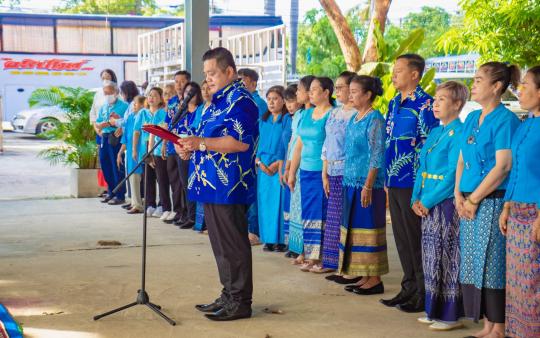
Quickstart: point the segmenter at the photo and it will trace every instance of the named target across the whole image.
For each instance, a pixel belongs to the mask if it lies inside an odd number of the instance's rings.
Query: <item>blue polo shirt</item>
[[[460,186],[460,191],[465,192],[473,192],[480,184],[496,164],[496,151],[500,150],[511,149],[513,135],[520,124],[519,120],[514,113],[508,110],[501,102],[492,112],[485,116],[483,123],[479,127],[479,118],[481,114],[482,110],[476,110],[469,114],[464,124],[461,145],[461,152],[464,163],[464,168],[461,179]],[[508,177],[496,189],[501,190],[507,189]]]
[[[167,108],[167,114],[165,119],[165,123],[166,123],[169,130],[175,130],[177,126],[172,126],[171,123],[173,118],[176,114],[178,111],[179,105],[180,107],[181,100],[178,96],[174,96],[168,101]],[[167,155],[172,155],[176,154],[175,151],[174,146],[171,142],[167,142]]]
[[[250,146],[246,152],[228,153],[220,153],[212,151],[196,151],[192,154],[188,183],[189,199],[196,202],[216,204],[252,204],[255,198],[254,190],[256,182],[255,169],[255,143],[258,136],[257,113],[257,107],[252,97],[238,79],[213,95],[211,104],[202,116],[201,124],[196,134],[201,137],[214,138],[226,136],[230,136]]]
[[[416,171],[418,167],[418,159],[420,151],[425,140],[432,129],[439,125],[439,120],[435,118],[432,109],[433,98],[428,94],[418,85],[414,92],[410,93],[402,103],[402,97],[400,93],[390,101],[386,122],[386,150],[385,154],[386,166],[386,180],[385,185],[390,188],[413,188]]]
[[[416,175],[416,179],[411,201],[412,204],[417,201],[421,201],[426,208],[430,209],[445,200],[454,196],[455,179],[456,167],[459,156],[463,123],[457,118],[446,126],[435,127],[428,137],[421,151],[419,168]]]
[[[165,121],[167,114],[167,112],[162,108],[161,108],[155,112],[152,120],[152,124],[161,126],[162,127],[166,128],[167,126]],[[163,143],[162,143],[155,149],[153,154],[156,156],[161,156],[161,152],[163,147]],[[155,142],[154,144],[158,142],[160,139],[159,137],[155,136]],[[173,144],[173,148],[174,150],[174,146]]]
[[[111,105],[107,103],[100,108],[97,119],[96,118],[96,123],[101,123],[109,121],[110,116],[114,113],[118,114],[122,119],[129,105],[125,102],[118,98],[115,103]],[[117,128],[114,126],[108,126],[110,127],[103,128],[102,133],[114,133]]]
[[[533,117],[526,120],[519,126],[514,135],[512,142],[512,167],[506,193],[505,199],[516,202],[527,203],[536,203],[537,208],[540,208],[540,166],[538,160],[538,156],[540,152],[540,117]]]

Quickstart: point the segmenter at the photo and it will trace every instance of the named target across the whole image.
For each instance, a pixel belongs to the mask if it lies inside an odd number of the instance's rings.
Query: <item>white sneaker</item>
[[[445,322],[435,321],[434,323],[429,326],[429,329],[437,331],[447,331],[455,329],[462,328],[463,324],[460,322]]]
[[[149,206],[151,207],[147,207],[147,215],[151,217],[152,217],[153,214],[156,210],[156,208]]]
[[[176,218],[177,213],[173,211],[171,211],[165,220],[166,221],[170,221],[174,220],[175,216]]]
[[[421,317],[416,320],[419,322],[425,324],[431,324],[435,323],[435,321],[430,319],[431,318],[425,317]]]
[[[152,217],[160,218],[161,217],[163,213],[162,208],[160,205],[159,208],[158,206],[152,214]]]
[[[160,218],[160,220],[164,221],[169,217],[170,211],[166,211],[164,212],[163,212]]]

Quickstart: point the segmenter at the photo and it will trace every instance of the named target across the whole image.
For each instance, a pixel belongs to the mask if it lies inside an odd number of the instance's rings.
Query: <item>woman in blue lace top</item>
[[[345,140],[345,163],[343,180],[344,192],[343,218],[340,241],[340,256],[338,272],[356,284],[345,287],[346,290],[361,295],[379,294],[385,292],[380,276],[387,273],[389,269],[388,264],[386,238],[386,194],[384,190],[384,158],[385,120],[379,111],[373,109],[372,105],[375,98],[383,93],[382,86],[380,79],[363,75],[354,77],[351,82],[350,89],[350,97],[354,107],[358,112],[352,117],[347,126]]]

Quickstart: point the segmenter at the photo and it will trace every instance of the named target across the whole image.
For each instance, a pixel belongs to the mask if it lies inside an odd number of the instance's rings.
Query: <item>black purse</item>
[[[115,136],[113,131],[113,133],[108,134],[108,144],[114,147],[118,145],[120,141],[120,137]]]

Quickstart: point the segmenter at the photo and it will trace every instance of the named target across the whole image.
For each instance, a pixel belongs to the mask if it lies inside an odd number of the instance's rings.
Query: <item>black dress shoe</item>
[[[363,277],[361,276],[350,279],[346,278],[342,276],[337,276],[333,281],[336,283],[344,285],[348,284],[352,284],[356,283],[362,279]]]
[[[111,197],[107,195],[99,202],[104,203],[108,203],[111,199],[112,201],[112,197]]]
[[[219,299],[214,302],[209,304],[201,304],[195,305],[195,308],[201,312],[214,313],[222,309],[223,308],[223,304]]]
[[[275,250],[273,251],[278,252],[286,252],[287,250],[287,246],[284,244],[277,244],[274,248]]]
[[[274,245],[272,244],[265,244],[263,247],[263,251],[269,252],[273,252],[274,250]]]
[[[402,311],[408,313],[415,313],[424,312],[425,308],[424,299],[422,298],[416,297],[412,297],[408,302],[396,305],[397,308]]]
[[[121,206],[123,209],[127,209],[127,210],[131,209],[131,203],[127,203]]]
[[[229,321],[252,317],[251,316],[251,309],[245,310],[239,310],[231,312],[227,312],[226,308],[222,308],[222,309],[213,314],[205,314],[205,317],[211,320],[216,321]]]
[[[382,282],[381,282],[376,285],[370,288],[363,288],[359,287],[354,289],[353,290],[352,292],[359,295],[371,295],[380,294],[384,293],[384,286]]]
[[[382,299],[378,300],[384,305],[390,307],[394,307],[400,304],[406,303],[411,297],[409,296],[405,296],[401,291],[399,294],[394,297],[390,299]]]
[[[184,223],[179,226],[180,229],[192,229],[195,223],[193,221],[189,221],[188,219],[188,221]]]

